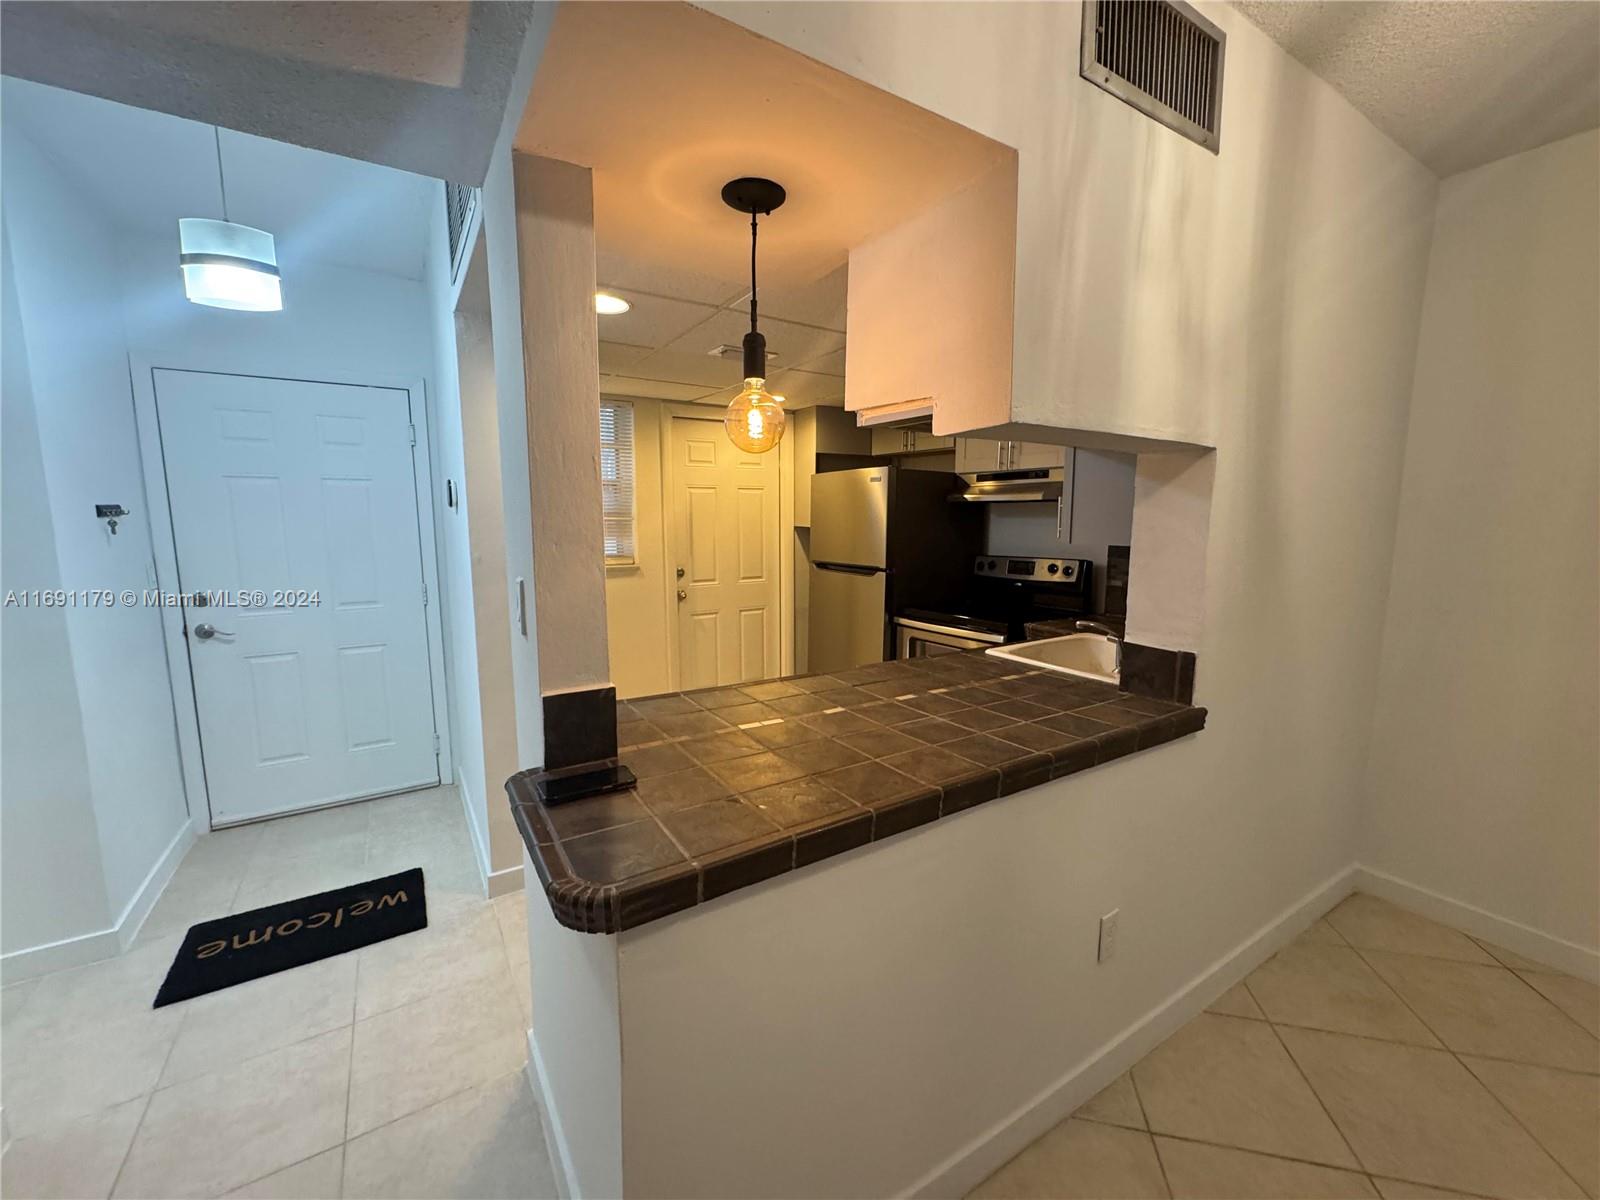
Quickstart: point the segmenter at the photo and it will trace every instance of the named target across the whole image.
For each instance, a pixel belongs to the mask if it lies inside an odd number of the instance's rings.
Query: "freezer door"
[[[880,568],[887,567],[886,552],[890,468],[876,467],[814,475],[812,482],[812,520],[809,552],[813,562],[844,564]]]
[[[885,575],[882,571],[859,572],[819,567],[812,572],[807,671],[816,674],[882,661],[885,653]]]

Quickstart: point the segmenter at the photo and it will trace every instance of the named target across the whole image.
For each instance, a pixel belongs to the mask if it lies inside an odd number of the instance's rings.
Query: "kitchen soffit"
[[[739,389],[740,360],[710,354],[718,345],[737,345],[748,325],[748,225],[721,202],[720,188],[728,178],[752,174],[782,180],[790,196],[781,213],[761,223],[761,326],[775,355],[770,385],[793,405],[842,404],[847,253],[858,245],[974,179],[1011,149],[684,3],[563,4],[558,11],[516,142],[518,149],[593,167],[598,283],[632,301],[634,313],[600,319],[602,392],[723,403]]]

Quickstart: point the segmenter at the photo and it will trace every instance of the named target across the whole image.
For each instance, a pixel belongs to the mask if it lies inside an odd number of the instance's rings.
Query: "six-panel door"
[[[157,369],[156,392],[181,587],[187,593],[227,591],[234,603],[187,608],[188,648],[214,825],[438,783],[408,391],[397,389]]]

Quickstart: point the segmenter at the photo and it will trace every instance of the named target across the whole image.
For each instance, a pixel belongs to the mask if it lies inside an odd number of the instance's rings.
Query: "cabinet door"
[[[956,439],[952,436],[938,436],[926,431],[913,431],[912,436],[912,453],[934,453],[952,449],[955,445]]]
[[[1066,458],[1065,447],[1043,444],[1017,442],[1011,444],[1010,469],[1016,470],[1033,469],[1050,469],[1064,466]]]
[[[977,438],[956,438],[956,472],[964,474],[995,471],[1004,469],[1003,457],[1007,443]]]
[[[912,452],[912,436],[911,431],[898,428],[874,428],[871,432],[871,453],[876,456],[897,456]]]

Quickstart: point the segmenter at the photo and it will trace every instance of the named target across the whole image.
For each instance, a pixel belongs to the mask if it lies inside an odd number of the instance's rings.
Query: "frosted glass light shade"
[[[247,311],[275,311],[283,309],[281,286],[276,260],[274,239],[271,233],[234,223],[200,218],[179,219],[180,261],[187,299],[208,306]]]
[[[782,406],[782,398],[766,392],[763,378],[746,378],[744,389],[729,405],[724,418],[725,428],[731,441],[739,448],[750,453],[764,453],[777,447],[786,429],[786,415]]]

